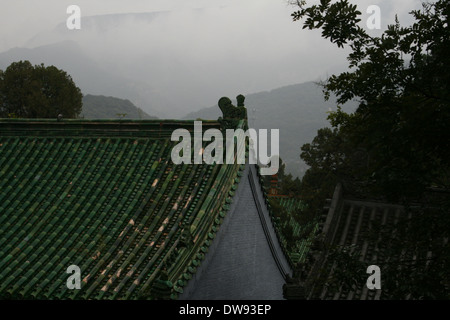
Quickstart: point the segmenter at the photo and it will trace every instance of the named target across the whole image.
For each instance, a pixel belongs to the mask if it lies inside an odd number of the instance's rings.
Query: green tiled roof
[[[177,142],[169,141],[173,129],[183,127],[193,132],[193,121],[150,120],[136,121],[26,120],[0,120],[0,298],[53,299],[127,299],[177,297],[202,261],[226,213],[243,165],[174,165],[169,158],[172,148]],[[71,264],[81,268],[82,281],[80,290],[67,289],[66,282],[69,276],[66,271]],[[221,127],[217,121],[203,121],[203,129]],[[239,126],[244,126],[246,121],[241,121]]]
[[[285,209],[288,216],[288,220],[281,221],[277,218],[275,224],[280,235],[280,240],[284,247],[288,247],[287,244],[288,241],[281,231],[282,228],[289,226],[292,228],[294,241],[293,245],[287,253],[292,263],[297,264],[305,261],[310,247],[313,242],[315,233],[319,227],[317,223],[315,222],[306,226],[299,223],[294,216],[300,212],[305,208],[305,204],[300,198],[296,197],[280,196],[282,197],[270,197],[275,201],[277,201],[279,205]],[[305,230],[311,230],[310,235],[305,239],[303,234]]]
[[[278,200],[281,206],[285,208],[290,213],[292,213],[296,211],[297,210],[301,210],[303,209],[305,205],[303,201],[299,198],[293,197],[280,197]]]

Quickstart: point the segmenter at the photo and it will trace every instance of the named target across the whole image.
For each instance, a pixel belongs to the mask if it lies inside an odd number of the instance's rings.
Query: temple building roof
[[[170,140],[172,131],[181,127],[193,133],[195,122],[175,120],[96,120],[0,119],[0,297],[14,299],[166,299],[189,298],[185,288],[195,297],[195,282],[201,287],[199,268],[206,274],[207,266],[206,260],[214,261],[214,250],[229,232],[222,224],[233,211],[235,217],[242,206],[233,205],[239,198],[238,189],[246,180],[247,190],[252,185],[251,193],[255,206],[243,211],[247,214],[259,214],[263,233],[268,242],[269,254],[276,268],[281,280],[290,272],[291,262],[279,241],[277,232],[273,227],[265,193],[258,175],[258,166],[246,164],[174,164],[171,160],[171,152],[176,142]],[[71,264],[81,269],[81,288],[77,290],[69,289],[66,280],[72,275],[66,272]],[[223,123],[216,121],[203,121],[203,130],[213,128],[224,130]],[[230,122],[238,128],[246,128],[246,119]],[[215,298],[214,292],[210,292],[205,298]],[[217,240],[218,231],[224,234]],[[243,243],[238,236],[236,243]]]

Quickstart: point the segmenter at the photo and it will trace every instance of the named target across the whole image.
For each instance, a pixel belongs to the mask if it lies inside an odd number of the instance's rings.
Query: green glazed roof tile
[[[181,127],[193,130],[193,121],[123,121],[119,124],[115,121],[65,121],[12,119],[0,121],[0,298],[67,299],[121,299],[156,298],[145,294],[158,279],[159,270],[166,270],[171,283],[175,284],[172,289],[172,296],[176,298],[192,275],[186,270],[196,271],[215,236],[216,226],[226,214],[228,193],[236,188],[237,175],[244,167],[237,165],[174,165],[169,159],[174,142],[170,141],[171,131]],[[81,268],[81,290],[71,290],[65,285],[69,275],[66,271],[71,264]],[[190,230],[190,239],[184,247],[179,245],[183,229]],[[219,122],[204,121],[204,129],[220,127]]]

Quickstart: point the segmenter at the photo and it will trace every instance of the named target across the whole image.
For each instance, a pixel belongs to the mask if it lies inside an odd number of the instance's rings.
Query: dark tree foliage
[[[331,76],[323,85],[326,96],[332,92],[337,95],[339,104],[354,99],[359,99],[360,105],[354,114],[348,115],[340,111],[330,115],[331,124],[347,134],[354,144],[368,150],[371,161],[369,171],[373,182],[393,198],[408,195],[416,196],[432,185],[449,189],[450,137],[449,125],[450,121],[450,55],[450,30],[448,26],[450,6],[448,1],[441,1],[431,4],[423,4],[423,11],[411,11],[416,21],[411,27],[401,27],[397,20],[394,25],[390,25],[381,37],[372,37],[358,25],[360,12],[347,1],[339,1],[333,4],[328,0],[322,0],[319,4],[307,8],[300,2],[301,10],[293,14],[294,20],[305,18],[304,28],[315,29],[322,29],[322,36],[339,46],[349,45],[352,51],[348,57],[350,71]]]
[[[301,195],[307,205],[302,215],[303,219],[302,222],[306,224],[321,214],[324,204],[324,200],[331,197],[335,186],[337,182],[337,171],[339,168],[335,165],[342,162],[342,153],[340,150],[341,143],[337,134],[337,130],[332,130],[329,128],[318,129],[318,135],[313,139],[312,143],[308,143],[302,146],[302,150],[301,157],[309,167],[302,179],[301,184]]]
[[[306,1],[293,1],[300,9],[292,14],[294,21],[303,20],[303,29],[320,29],[323,37],[340,47],[348,47],[352,50],[348,57],[349,71],[331,77],[322,83],[326,99],[332,93],[337,96],[339,104],[355,99],[360,103],[356,111],[350,114],[344,112],[339,108],[328,117],[333,129],[321,129],[312,143],[303,146],[301,156],[311,167],[302,180],[302,191],[319,212],[320,203],[332,193],[332,185],[337,181],[342,181],[351,192],[404,204],[409,213],[408,218],[394,226],[381,228],[377,232],[384,235],[392,261],[384,269],[385,297],[398,298],[449,298],[449,269],[450,251],[448,243],[450,227],[450,179],[450,41],[450,2],[442,0],[423,4],[422,10],[410,11],[415,20],[411,26],[401,27],[398,19],[378,37],[371,36],[361,25],[361,15],[356,6],[345,0],[335,1],[321,0],[319,4],[307,6]],[[433,200],[428,198],[430,188],[439,189],[442,196]],[[411,253],[421,257],[415,261],[407,260]],[[422,207],[411,209],[411,203],[420,203]],[[424,252],[433,252],[432,255],[420,256]]]
[[[28,61],[13,62],[5,71],[0,71],[0,117],[39,118],[56,118],[60,113],[65,118],[76,118],[82,110],[82,95],[80,90],[75,84],[70,76],[65,72],[53,66],[45,67],[43,64],[34,66]]]

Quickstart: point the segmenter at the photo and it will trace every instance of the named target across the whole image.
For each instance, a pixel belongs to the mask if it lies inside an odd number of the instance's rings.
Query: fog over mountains
[[[192,9],[146,13],[130,13],[99,15],[81,18],[81,30],[69,30],[64,21],[48,31],[40,31],[22,46],[0,53],[0,68],[4,70],[11,62],[26,59],[35,64],[53,65],[68,72],[84,94],[112,96],[128,100],[149,114],[162,118],[180,118],[193,111],[214,105],[221,96],[235,97],[239,92],[245,95],[296,83],[327,78],[325,70],[339,70],[345,61],[344,50],[337,50],[336,60],[325,60],[327,50],[323,50],[315,55],[314,60],[304,64],[312,49],[328,48],[333,51],[333,46],[315,35],[306,33],[301,36],[301,26],[292,22],[287,9],[282,12],[255,11],[251,16],[235,7],[214,7],[202,9]]]
[[[214,105],[221,96],[235,97],[239,93],[246,95],[297,83],[321,80],[347,69],[347,50],[339,49],[321,37],[320,31],[303,31],[301,22],[292,22],[291,13],[299,8],[290,6],[286,0],[268,0],[242,1],[228,0],[120,1],[100,0],[94,1],[80,0],[76,3],[81,9],[81,30],[69,30],[65,24],[70,15],[65,11],[72,2],[57,0],[33,1],[29,0],[9,2],[5,2],[0,13],[3,26],[0,30],[0,68],[4,68],[14,61],[26,58],[35,64],[51,64],[68,72],[85,94],[112,96],[128,100],[149,114],[162,118],[181,118],[190,112]],[[406,0],[402,1],[378,0],[382,16],[382,28],[394,21],[394,15],[398,12],[400,21],[404,23],[410,9],[420,6],[420,0]],[[366,13],[367,6],[375,4],[370,0],[359,0],[357,4],[362,13],[362,27],[370,14]],[[374,29],[371,34],[376,35],[378,31]]]

